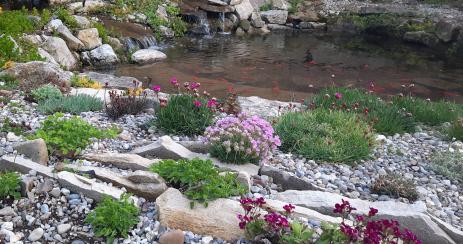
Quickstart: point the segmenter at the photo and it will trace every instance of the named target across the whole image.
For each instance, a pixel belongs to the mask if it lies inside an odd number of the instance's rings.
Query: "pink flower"
[[[200,87],[200,83],[194,82],[192,84],[191,82],[190,89],[196,89]]]
[[[161,91],[161,87],[158,85],[154,85],[152,88],[152,90],[156,92],[160,92]]]
[[[170,83],[173,85],[178,85],[178,81],[176,77],[172,77],[171,79],[170,77]]]
[[[338,92],[336,93],[334,94],[336,95],[334,95],[337,100],[338,98],[338,100],[342,98],[342,94]]]
[[[202,103],[200,101],[196,100],[193,102],[196,107],[201,107]]]
[[[210,99],[209,101],[208,99],[207,106],[209,108],[217,106],[218,103],[217,102],[215,99]]]
[[[369,217],[373,217],[374,216],[378,213],[378,210],[374,208],[370,208],[370,210],[368,214]]]
[[[283,208],[287,213],[291,213],[293,210],[294,208],[295,210],[295,206],[291,204],[287,204],[289,205],[284,205]]]

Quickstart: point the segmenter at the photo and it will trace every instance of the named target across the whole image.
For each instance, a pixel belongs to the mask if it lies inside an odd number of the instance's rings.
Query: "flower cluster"
[[[211,144],[211,154],[225,162],[234,163],[245,163],[249,162],[253,163],[266,162],[272,153],[281,143],[278,136],[274,135],[274,131],[270,123],[263,119],[257,116],[250,117],[243,113],[241,113],[236,116],[232,115],[223,118],[217,121],[214,125],[207,128],[205,134],[205,141]]]
[[[417,244],[421,244],[421,241],[417,239],[416,235],[407,229],[401,230],[398,222],[394,220],[383,219],[377,220],[370,219],[378,214],[378,210],[374,208],[370,208],[368,215],[353,215],[352,211],[357,210],[352,207],[348,201],[342,200],[342,202],[336,204],[333,212],[342,215],[343,220],[340,225],[339,229],[347,238],[349,242],[358,243],[373,244],[388,243],[395,244],[400,243]],[[350,218],[352,221],[352,225],[348,224],[346,220]]]

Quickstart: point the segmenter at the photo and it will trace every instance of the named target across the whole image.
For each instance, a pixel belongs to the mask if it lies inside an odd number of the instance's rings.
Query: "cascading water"
[[[158,43],[155,37],[151,35],[147,36],[144,36],[140,38],[128,37],[126,39],[126,44],[128,51],[134,51],[140,49],[156,48]]]
[[[220,34],[230,34],[230,32],[226,32],[225,29],[225,12],[221,12],[223,13],[219,13],[220,20],[221,26],[221,30]]]

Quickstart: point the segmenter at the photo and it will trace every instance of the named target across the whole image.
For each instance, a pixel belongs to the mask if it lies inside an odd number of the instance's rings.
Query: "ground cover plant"
[[[12,90],[17,89],[19,85],[19,81],[14,77],[10,75],[4,75],[0,76],[0,89],[3,90]]]
[[[437,173],[442,175],[452,180],[458,181],[461,184],[463,184],[463,154],[460,152],[438,152],[433,155],[430,162],[430,168]]]
[[[118,201],[110,197],[105,197],[101,203],[99,203],[93,211],[87,215],[85,222],[91,225],[96,236],[99,237],[104,237],[107,239],[107,243],[112,243],[115,238],[120,237],[128,238],[128,233],[132,227],[138,223],[138,218],[139,210],[134,204],[129,195],[123,194]]]
[[[202,134],[208,126],[212,125],[217,103],[215,100],[208,97],[207,92],[203,92],[206,95],[200,96],[199,91],[200,84],[195,82],[191,83],[185,82],[182,90],[176,79],[172,79],[171,82],[174,86],[178,88],[179,94],[174,94],[170,96],[168,100],[160,99],[160,108],[157,112],[157,118],[150,122],[150,125],[155,126],[167,133],[174,134],[192,136]],[[159,93],[160,87],[156,86],[152,88]]]
[[[71,78],[71,86],[75,87],[90,88],[99,89],[103,87],[99,82],[91,79],[87,76],[85,76],[73,75]]]
[[[63,96],[59,88],[56,87],[50,84],[48,84],[32,90],[30,94],[34,101],[38,102],[43,101],[50,99],[61,99]]]
[[[229,173],[221,174],[214,166],[210,160],[193,159],[191,160],[181,160],[177,161],[171,160],[164,160],[151,166],[150,170],[158,174],[162,177],[172,186],[182,191],[190,200],[193,208],[195,201],[202,203],[206,206],[208,202],[219,198],[226,198],[232,196],[237,196],[245,194],[247,189],[236,180],[236,174]]]
[[[350,163],[362,159],[368,158],[374,145],[374,137],[368,124],[361,120],[354,114],[337,110],[314,109],[316,110],[300,112],[290,112],[280,117],[275,125],[275,129],[281,140],[281,150],[288,152],[293,152],[310,159],[332,162],[341,162]]]
[[[413,202],[418,199],[419,195],[416,189],[416,185],[413,180],[405,179],[403,176],[395,174],[390,174],[386,175],[380,176],[372,183],[371,192],[380,195],[388,195],[396,198],[401,197],[406,198],[410,201]]]
[[[118,133],[115,128],[102,130],[97,128],[80,118],[75,116],[68,118],[64,118],[64,114],[60,113],[56,113],[56,114],[48,116],[46,120],[42,123],[40,128],[36,131],[35,138],[42,138],[46,143],[50,153],[64,156],[73,157],[77,155],[91,143],[91,138],[101,139],[106,138],[114,138]]]
[[[0,200],[2,200],[11,197],[14,199],[19,199],[20,197],[20,179],[19,175],[15,172],[0,172]]]
[[[9,133],[7,132],[12,132],[16,135],[24,135],[26,132],[27,131],[31,129],[28,125],[27,127],[26,124],[24,122],[20,123],[16,123],[10,120],[10,118],[5,118],[2,123],[2,125],[0,128],[0,132],[4,132]]]
[[[448,138],[454,140],[458,140],[462,141],[463,139],[463,120],[462,118],[458,118],[452,122],[449,128],[443,130],[447,133]]]
[[[376,132],[384,134],[391,135],[398,133],[413,132],[415,128],[415,123],[412,117],[397,106],[382,100],[377,96],[369,92],[358,89],[331,87],[321,90],[311,101],[312,101],[308,106],[312,108],[320,108],[357,113],[362,119],[366,121],[374,128]]]
[[[79,94],[72,96],[66,96],[59,98],[53,98],[41,101],[38,105],[38,109],[41,113],[48,114],[52,114],[58,112],[69,113],[77,115],[83,112],[94,111],[98,111],[102,110],[103,106],[103,102],[99,98],[84,94]]]
[[[274,131],[270,123],[263,119],[257,116],[251,116],[241,113],[236,116],[232,115],[226,117],[218,120],[214,125],[207,128],[205,134],[205,141],[210,144],[210,154],[224,162],[239,164],[246,163],[252,163],[257,164],[260,162],[266,162],[280,144],[280,140],[278,136],[274,135]]]
[[[127,114],[135,115],[142,112],[143,110],[147,108],[149,104],[149,100],[147,99],[147,95],[139,85],[137,81],[134,81],[134,88],[128,90],[125,94],[114,90],[109,91],[109,102],[105,102],[105,111],[109,118],[115,120]]]

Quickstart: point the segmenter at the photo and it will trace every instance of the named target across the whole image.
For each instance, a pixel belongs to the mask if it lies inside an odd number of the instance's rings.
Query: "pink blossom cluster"
[[[250,117],[243,113],[241,113],[236,116],[230,115],[219,120],[212,126],[207,128],[205,134],[205,140],[213,146],[219,147],[225,156],[221,158],[225,161],[230,158],[244,160],[266,162],[276,148],[281,145],[279,137],[274,134],[273,128],[269,122],[257,116]]]

